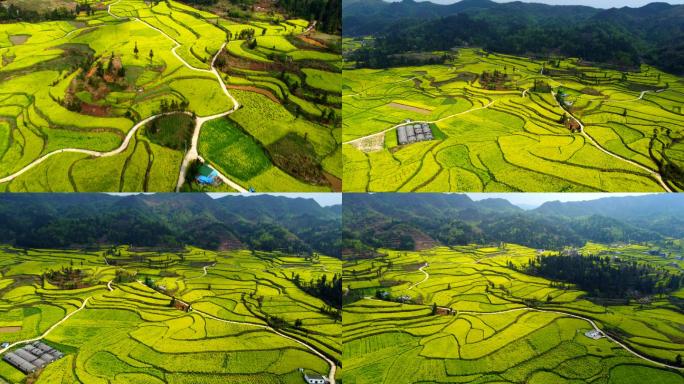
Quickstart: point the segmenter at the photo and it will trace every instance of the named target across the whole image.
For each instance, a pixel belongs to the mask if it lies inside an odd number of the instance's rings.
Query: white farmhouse
[[[325,376],[319,375],[313,375],[305,374],[304,377],[306,383],[311,384],[327,384],[328,382],[327,378]]]

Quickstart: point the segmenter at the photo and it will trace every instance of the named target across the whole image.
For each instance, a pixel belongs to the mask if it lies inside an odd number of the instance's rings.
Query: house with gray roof
[[[397,133],[397,141],[399,145],[404,145],[413,143],[417,142],[433,140],[434,138],[432,131],[428,123],[415,123],[411,124],[407,124],[396,127]]]
[[[317,374],[304,374],[304,378],[307,384],[326,384],[328,383],[328,379],[324,376]]]

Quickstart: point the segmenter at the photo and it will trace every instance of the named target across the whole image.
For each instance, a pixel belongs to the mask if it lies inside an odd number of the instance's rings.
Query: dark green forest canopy
[[[222,249],[228,247],[248,248],[267,251],[279,250],[290,253],[305,253],[317,252],[333,256],[340,255],[341,213],[338,207],[322,207],[312,199],[292,198],[264,195],[248,197],[240,196],[228,196],[216,199],[200,193],[184,195],[165,194],[121,196],[79,193],[81,194],[3,194],[0,198],[0,243],[39,248],[91,247],[109,245],[129,245],[151,247],[176,247],[191,245],[207,249]]]
[[[346,194],[344,200],[343,227],[343,253],[351,257],[372,248],[414,249],[417,242],[431,241],[447,245],[462,245],[472,243],[490,243],[505,242],[546,249],[561,249],[567,246],[582,246],[588,241],[604,243],[636,241],[659,241],[667,237],[684,238],[684,200],[678,195],[658,194],[635,197],[617,197],[578,203],[548,202],[533,210],[525,211],[503,199],[471,200],[467,195],[422,193],[416,196],[409,194]]]
[[[520,270],[528,274],[576,284],[582,289],[597,297],[620,298],[637,298],[643,295],[662,294],[673,292],[679,289],[684,283],[682,273],[674,273],[653,265],[634,261],[622,260],[618,257],[590,255],[582,256],[547,255],[549,256],[539,256],[523,268],[517,268],[511,263],[509,267]]]
[[[462,46],[478,46],[490,51],[527,56],[557,56],[578,57],[584,60],[628,70],[635,69],[643,61],[671,73],[684,74],[684,5],[671,5],[663,3],[654,3],[638,9],[626,8],[603,10],[579,6],[555,6],[539,4],[515,3],[498,4],[487,0],[468,0],[446,6],[429,3],[418,3],[408,0],[392,4],[376,0],[359,0],[344,6],[344,34],[348,36],[376,36],[374,44],[357,50],[351,57],[361,66],[382,67],[402,64],[394,61],[390,55],[408,52],[446,50]]]

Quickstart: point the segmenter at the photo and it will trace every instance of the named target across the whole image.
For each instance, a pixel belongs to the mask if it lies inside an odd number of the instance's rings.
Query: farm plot
[[[197,140],[184,140],[184,145],[164,145],[139,132],[152,117],[173,112],[185,112],[207,122],[239,110],[261,117],[259,124],[265,128],[281,122],[263,120],[263,111],[281,107],[286,113],[283,123],[299,118],[310,126],[296,131],[316,148],[318,165],[333,178],[340,180],[342,167],[340,118],[341,104],[340,91],[318,81],[326,76],[341,78],[336,65],[339,55],[331,54],[326,46],[308,46],[296,36],[316,33],[304,20],[290,20],[274,26],[258,18],[245,22],[227,19],[172,1],[150,3],[139,0],[122,0],[97,4],[92,15],[81,13],[75,22],[55,21],[32,24],[26,23],[0,25],[0,182],[1,191],[174,191],[184,176],[183,157],[199,157]],[[244,46],[255,39],[255,33],[263,45],[248,50],[272,63],[290,59],[279,55],[307,51],[331,55],[317,58],[315,54],[293,61],[293,84],[287,84],[277,77],[286,77],[287,71],[256,71],[244,77],[249,83],[242,92],[276,94],[270,99],[255,103],[249,98],[234,97],[229,89],[232,77],[221,73],[229,53],[223,46]],[[339,183],[311,183],[270,164],[269,176],[253,184],[239,176],[250,171],[237,168],[242,165],[237,161],[221,171],[227,179],[263,190],[330,190]],[[266,147],[272,140],[272,133],[252,136],[256,143]],[[319,72],[306,82],[304,69]],[[205,162],[218,163],[212,157],[204,156]],[[230,154],[213,151],[219,159]],[[197,134],[207,140],[223,138]],[[192,130],[200,131],[203,124],[197,123]],[[217,148],[227,143],[208,143]]]
[[[244,382],[295,383],[303,380],[301,371],[328,375],[341,356],[341,323],[323,312],[325,303],[299,289],[291,280],[294,273],[308,280],[342,275],[340,261],[320,255],[314,261],[284,254],[242,251],[216,252],[190,248],[167,253],[123,247],[90,251],[1,248],[0,252],[1,277],[0,282],[0,338],[11,346],[0,350],[3,354],[20,346],[27,340],[38,338],[63,352],[66,356],[31,375],[35,383],[74,382],[102,383],[115,382],[176,383],[183,382]],[[12,382],[24,382],[26,376],[6,362],[0,361],[0,378]]]
[[[377,250],[382,255],[372,259],[355,259],[346,261],[343,267],[347,301],[343,309],[343,335],[344,381],[351,383],[379,383],[468,382],[477,383],[522,382],[587,383],[592,382],[621,383],[625,380],[649,382],[656,376],[661,383],[683,383],[682,368],[669,368],[663,365],[677,366],[676,357],[682,353],[681,341],[684,318],[666,299],[655,300],[650,306],[626,305],[606,307],[587,301],[585,292],[515,271],[510,265],[525,265],[539,251],[511,244],[498,246],[477,246],[441,247],[420,251]],[[595,339],[586,335],[594,329],[594,324],[603,332],[608,330],[612,338],[602,337]],[[587,244],[594,248],[606,246]],[[615,343],[618,338],[625,347]]]
[[[679,109],[684,93],[680,79],[644,65],[639,73],[627,73],[584,66],[578,60],[569,59],[554,63],[496,54],[487,54],[475,49],[461,49],[454,60],[445,64],[375,70],[367,69],[344,70],[343,78],[343,149],[346,191],[434,191],[679,191],[684,188],[680,172],[683,167],[680,147],[684,117]],[[441,134],[433,140],[400,145],[396,140],[397,127],[414,123],[429,123]]]

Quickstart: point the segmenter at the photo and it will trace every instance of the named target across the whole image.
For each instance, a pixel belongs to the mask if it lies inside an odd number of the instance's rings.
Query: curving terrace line
[[[365,136],[348,141],[342,144],[353,144],[362,141],[366,139],[384,134],[389,131],[405,125],[419,123],[437,123],[458,116],[470,113],[479,110],[486,109],[493,105],[496,101],[491,101],[490,103],[482,107],[475,108],[462,112],[457,113],[443,117],[439,119],[431,121],[413,121],[410,123],[401,123],[386,129],[382,131]]]
[[[553,97],[559,107],[580,125],[580,131],[583,136],[598,149],[608,155],[637,167],[649,173],[661,186],[666,192],[672,192],[672,191],[663,180],[660,173],[638,163],[611,152],[599,145],[591,136],[586,133],[584,124],[569,111],[563,107],[556,97],[556,93],[552,92]],[[640,96],[643,97],[644,93]]]
[[[88,301],[92,296],[85,299],[80,307],[74,311],[68,314],[63,318],[59,321],[54,324],[49,328],[41,335],[37,337],[23,340],[15,342],[11,344],[7,347],[1,350],[0,349],[0,354],[4,353],[8,350],[18,345],[24,344],[40,340],[44,338],[53,330],[69,318],[78,312],[85,308]]]
[[[309,344],[282,333],[268,325],[249,322],[245,322],[223,319],[193,308],[192,311],[202,315],[203,316],[218,321],[226,323],[261,328],[272,332],[282,337],[297,343],[305,347],[326,361],[330,365],[330,369],[328,379],[330,384],[335,384],[336,364],[329,358]],[[204,266],[202,275],[194,278],[186,279],[184,280],[189,280],[206,276],[207,272],[207,268],[216,266],[214,265],[210,266]],[[137,280],[138,283],[144,285],[141,281]]]
[[[190,148],[186,154],[181,165],[176,189],[177,193],[184,182],[188,166],[191,161],[199,158],[197,146],[202,125],[208,121],[223,117],[237,110],[240,106],[239,102],[229,93],[223,80],[214,66],[216,59],[225,47],[226,43],[222,45],[214,57],[211,64],[211,70],[195,68],[176,53],[176,49],[182,45],[161,30],[135,17],[133,19],[142,23],[160,33],[175,43],[176,45],[171,51],[178,60],[189,69],[201,72],[215,74],[223,91],[233,104],[233,108],[225,112],[205,117],[197,117]],[[46,154],[30,163],[18,171],[12,174],[0,179],[0,184],[11,181],[53,156],[62,153],[80,153],[96,157],[108,157],[120,154],[127,149],[132,138],[140,128],[149,122],[159,117],[172,114],[178,112],[168,112],[151,116],[135,124],[127,134],[121,145],[112,151],[102,152],[76,148],[67,148],[56,150]],[[247,192],[247,190],[212,167],[216,171],[223,182],[239,192]],[[127,20],[127,18],[118,16],[111,12],[111,8],[122,0],[118,0],[108,6],[107,11],[113,17],[119,20]],[[68,33],[65,37],[81,29],[77,29]]]

